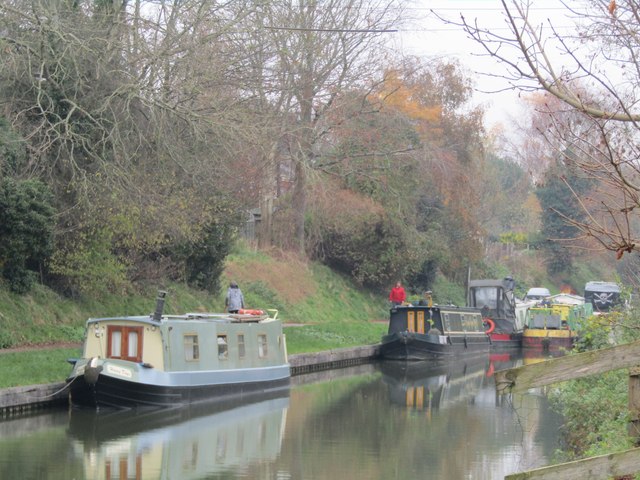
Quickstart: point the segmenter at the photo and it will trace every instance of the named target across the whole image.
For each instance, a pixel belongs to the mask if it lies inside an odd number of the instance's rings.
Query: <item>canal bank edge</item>
[[[26,386],[6,388],[0,390],[0,419],[37,410],[65,404],[69,401],[65,382],[58,383]],[[289,355],[289,362],[292,376],[318,371],[345,367],[369,362],[379,357],[380,344],[329,350],[320,352]]]

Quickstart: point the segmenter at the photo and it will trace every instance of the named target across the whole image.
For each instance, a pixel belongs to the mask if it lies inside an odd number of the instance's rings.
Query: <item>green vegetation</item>
[[[243,291],[248,307],[277,309],[279,317],[288,325],[285,329],[289,353],[309,352],[377,343],[387,328],[384,323],[374,321],[386,319],[388,314],[386,296],[378,296],[356,287],[345,278],[318,264],[306,264],[294,258],[283,260],[253,251],[240,243],[228,260],[225,279],[238,281]],[[123,295],[106,294],[99,297],[75,301],[65,298],[40,285],[36,285],[29,294],[22,296],[0,289],[0,348],[63,343],[81,344],[83,338],[85,321],[89,317],[152,313],[158,288],[169,291],[164,310],[169,313],[183,313],[189,311],[222,311],[224,303],[223,294],[213,296],[205,291],[192,289],[178,282],[154,287],[148,287],[135,294]],[[9,352],[0,354],[0,388],[11,386],[62,381],[71,370],[66,358],[80,355],[79,348],[56,347],[35,351]]]
[[[566,447],[555,454],[558,462],[622,451],[634,447],[633,440],[626,434],[629,420],[628,403],[628,373],[625,368],[598,375],[554,385],[549,392],[549,397],[554,409],[564,417],[563,435]],[[635,311],[616,313],[604,317],[594,316],[590,318],[582,333],[580,342],[576,347],[576,352],[609,347],[613,339],[616,343],[625,343],[640,339],[640,318]]]
[[[329,322],[321,324],[302,327],[289,327],[285,328],[288,350],[290,354],[322,351],[332,349],[378,343],[387,330],[387,326],[384,322],[377,323]]]
[[[8,284],[11,291],[18,293],[25,293],[30,289],[37,277],[35,271],[42,267],[43,263],[51,254],[53,250],[54,209],[52,205],[53,197],[47,185],[37,180],[27,180],[21,181],[6,177],[0,179],[0,211],[2,220],[0,224],[0,272]]]
[[[55,348],[29,351],[0,353],[0,388],[4,388],[16,386],[44,384],[62,382],[71,371],[71,366],[66,359],[79,357],[81,350],[78,346],[74,348]]]

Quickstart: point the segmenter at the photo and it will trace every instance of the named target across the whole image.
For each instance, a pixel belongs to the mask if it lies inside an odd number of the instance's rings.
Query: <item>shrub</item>
[[[112,252],[112,241],[113,235],[108,229],[95,227],[83,232],[76,237],[66,239],[66,244],[60,246],[52,257],[50,264],[50,272],[56,276],[56,288],[71,296],[81,295],[91,297],[95,297],[109,293],[122,292],[128,284],[126,263]]]
[[[372,200],[345,189],[335,189],[325,196],[318,196],[313,200],[316,202],[307,223],[308,237],[313,257],[330,267],[353,278],[360,285],[375,288],[380,288],[395,282],[399,278],[403,278],[411,265],[416,265],[416,250],[413,246],[411,234],[401,222],[390,215],[378,204]]]
[[[213,223],[205,226],[198,240],[188,245],[181,247],[185,257],[186,280],[189,285],[214,293],[220,292],[220,278],[224,270],[225,260],[232,247],[234,227],[230,224]]]
[[[53,246],[54,212],[52,204],[52,194],[45,184],[37,180],[18,180],[11,178],[5,178],[0,181],[0,267],[2,271],[2,275],[7,281],[10,289],[17,293],[24,293],[28,292],[44,262],[51,256]]]

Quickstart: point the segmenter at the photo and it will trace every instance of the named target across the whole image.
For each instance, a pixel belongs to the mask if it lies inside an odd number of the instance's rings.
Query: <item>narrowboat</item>
[[[484,354],[490,351],[490,338],[485,334],[482,316],[479,310],[465,307],[435,305],[431,306],[418,306],[408,305],[395,307],[390,310],[390,320],[387,334],[382,337],[380,348],[380,355],[383,359],[398,360],[424,360],[468,354]]]
[[[521,348],[527,309],[536,303],[535,301],[521,302],[514,295],[515,280],[511,277],[507,277],[502,280],[488,279],[470,280],[468,286],[467,307],[480,309],[486,326],[486,332],[491,340],[492,348],[496,349],[509,348]]]
[[[573,346],[578,337],[580,328],[584,320],[593,314],[593,309],[590,303],[580,304],[551,304],[547,306],[537,306],[529,308],[525,329],[523,335],[523,349],[535,349],[544,351],[565,350],[570,350]]]
[[[236,314],[218,313],[188,313],[180,315],[163,315],[165,292],[160,292],[152,315],[87,319],[82,358],[70,360],[74,367],[66,381],[72,406],[95,408],[110,407],[118,408],[171,407],[200,402],[222,401],[231,397],[267,393],[275,389],[289,388],[290,368],[287,358],[286,344],[281,322],[277,317],[277,311],[240,311]]]

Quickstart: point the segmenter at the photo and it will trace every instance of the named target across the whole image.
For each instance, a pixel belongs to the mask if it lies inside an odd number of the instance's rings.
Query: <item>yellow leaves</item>
[[[439,123],[442,111],[441,105],[427,105],[417,86],[411,86],[406,84],[400,76],[398,71],[391,71],[386,73],[384,85],[378,95],[382,103],[387,107],[403,113],[413,120],[431,123]]]

